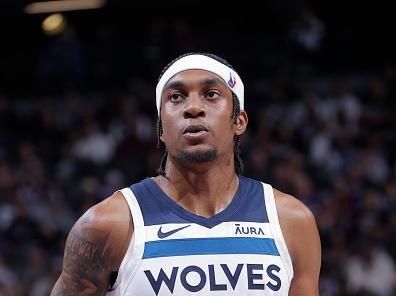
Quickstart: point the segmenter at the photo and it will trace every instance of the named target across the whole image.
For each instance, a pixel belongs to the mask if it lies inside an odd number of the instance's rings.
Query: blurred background
[[[37,5],[30,0],[0,0],[0,295],[48,295],[60,272],[66,236],[76,219],[87,209],[121,188],[155,174],[161,153],[156,147],[155,85],[161,69],[176,56],[191,51],[207,51],[220,55],[231,63],[244,80],[246,107],[250,119],[248,131],[242,138],[242,151],[246,176],[257,178],[299,198],[314,212],[321,235],[323,255],[320,283],[321,295],[396,295],[396,112],[395,23],[392,10],[380,2],[326,1],[270,1],[216,4],[207,0],[187,4],[181,1],[153,2],[69,0]]]

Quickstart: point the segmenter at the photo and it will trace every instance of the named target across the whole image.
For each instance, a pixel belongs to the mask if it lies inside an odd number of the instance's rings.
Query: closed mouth
[[[183,132],[183,134],[190,133],[196,133],[204,131],[208,131],[208,129],[204,126],[200,124],[192,124],[194,125],[189,125]]]

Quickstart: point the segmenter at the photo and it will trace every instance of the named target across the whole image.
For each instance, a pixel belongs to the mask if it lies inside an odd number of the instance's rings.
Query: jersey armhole
[[[135,274],[142,259],[144,251],[145,239],[144,223],[143,218],[140,207],[134,194],[130,188],[125,188],[118,191],[122,193],[122,194],[127,202],[130,210],[132,221],[133,221],[134,229],[129,245],[122,261],[119,268],[117,278],[112,288],[112,291],[117,290],[121,284],[124,292],[127,288],[127,287],[132,280]]]
[[[286,268],[287,273],[289,277],[290,283],[294,274],[292,262],[289,251],[280,226],[278,214],[275,202],[275,199],[273,191],[272,186],[268,184],[262,183],[263,185],[265,202],[270,226],[274,237],[274,239],[282,260]]]

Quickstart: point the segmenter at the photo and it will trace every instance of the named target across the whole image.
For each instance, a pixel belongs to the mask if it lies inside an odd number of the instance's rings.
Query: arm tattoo
[[[64,264],[63,265],[64,275],[62,278],[62,286],[64,295],[80,295],[79,293],[83,292],[83,295],[97,295],[104,292],[107,288],[106,275],[108,268],[102,254],[104,248],[99,244],[89,241],[75,230],[72,230],[67,240],[65,248]]]

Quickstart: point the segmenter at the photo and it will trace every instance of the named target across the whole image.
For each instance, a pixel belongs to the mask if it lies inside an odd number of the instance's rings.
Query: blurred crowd
[[[383,65],[380,71],[371,71],[328,75],[321,73],[309,62],[317,56],[325,25],[308,13],[289,33],[296,49],[288,61],[296,67],[293,71],[286,67],[275,73],[261,73],[256,71],[246,79],[246,107],[249,117],[249,126],[241,144],[246,176],[257,178],[299,198],[314,212],[320,232],[323,252],[320,288],[322,296],[345,295],[360,295],[387,296],[396,295],[396,71],[393,65]],[[102,90],[100,84],[83,90],[76,83],[63,85],[58,93],[51,90],[50,94],[25,96],[0,95],[0,295],[24,295],[35,296],[48,295],[61,270],[63,250],[67,234],[75,221],[85,210],[109,196],[115,191],[156,173],[162,151],[157,150],[156,117],[154,94],[156,79],[149,75],[132,75],[126,84],[117,88]],[[53,86],[69,77],[81,82],[82,65],[77,48],[63,47],[57,43],[38,64],[41,76],[38,81],[51,81]],[[157,75],[164,64],[158,62],[168,54],[161,53],[161,26],[153,22],[142,45],[143,57],[141,62],[147,67],[146,71]],[[183,24],[179,24],[174,44],[184,44],[185,48],[178,48],[175,52],[194,49],[199,42]],[[97,82],[109,70],[99,49],[94,63]],[[63,64],[53,63],[62,49],[74,56],[62,56]],[[243,78],[250,65],[246,61],[240,74]],[[62,39],[69,47],[72,36],[68,35]],[[261,60],[261,65],[268,65],[269,60]],[[114,54],[102,48],[110,57]],[[56,80],[60,72],[62,79]]]

